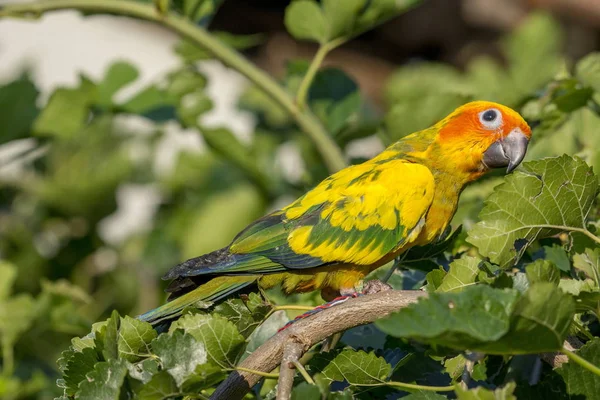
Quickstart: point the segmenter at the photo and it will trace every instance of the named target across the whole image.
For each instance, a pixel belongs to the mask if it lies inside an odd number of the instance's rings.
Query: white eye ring
[[[492,130],[499,128],[503,124],[502,118],[502,114],[499,110],[495,108],[491,108],[483,111],[479,114],[479,120],[482,125],[486,128]]]

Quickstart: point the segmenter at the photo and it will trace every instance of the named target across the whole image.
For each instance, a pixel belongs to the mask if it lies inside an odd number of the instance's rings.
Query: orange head
[[[462,106],[434,126],[438,133],[437,143],[442,154],[446,154],[446,161],[449,156],[455,166],[468,173],[482,173],[491,168],[507,167],[508,173],[517,167],[524,158],[531,135],[531,129],[522,117],[515,111],[501,104],[485,101],[473,101]]]

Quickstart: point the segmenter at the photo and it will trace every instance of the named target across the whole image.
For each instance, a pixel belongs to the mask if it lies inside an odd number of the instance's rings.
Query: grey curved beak
[[[529,140],[520,128],[514,128],[506,137],[495,142],[484,152],[483,163],[489,168],[498,168],[507,167],[507,173],[512,172],[521,162],[525,156],[527,149]]]

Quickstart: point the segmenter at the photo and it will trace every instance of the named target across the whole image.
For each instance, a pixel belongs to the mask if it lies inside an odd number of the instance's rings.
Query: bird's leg
[[[371,280],[364,283],[361,291],[358,291],[354,288],[342,288],[337,292],[330,289],[326,289],[322,290],[322,296],[324,299],[329,301],[317,307],[298,316],[279,329],[279,332],[287,328],[299,319],[303,319],[320,311],[342,303],[351,298],[360,297],[358,296],[373,294],[392,289],[392,287],[388,284],[379,280]],[[338,294],[340,295],[334,298],[334,294]]]

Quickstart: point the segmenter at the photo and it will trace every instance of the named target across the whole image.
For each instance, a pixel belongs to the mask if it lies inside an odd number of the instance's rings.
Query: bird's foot
[[[382,280],[374,279],[376,280],[371,280],[364,283],[362,293],[366,295],[373,294],[394,289],[390,285],[385,282],[381,281]]]
[[[379,280],[370,280],[364,284],[362,292],[358,292],[353,289],[340,290],[341,295],[298,316],[279,329],[279,332],[284,330],[290,326],[295,322],[299,320],[315,314],[321,311],[342,303],[350,299],[365,295],[373,294],[393,289],[389,284],[388,284]]]

